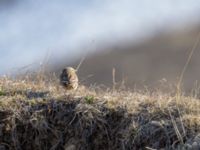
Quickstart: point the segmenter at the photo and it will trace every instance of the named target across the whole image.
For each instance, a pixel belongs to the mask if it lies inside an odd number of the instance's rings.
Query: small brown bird
[[[76,70],[75,69],[71,67],[66,67],[68,68],[64,68],[60,76],[60,81],[61,85],[62,85],[68,90],[76,90],[78,87],[78,77],[76,73]]]

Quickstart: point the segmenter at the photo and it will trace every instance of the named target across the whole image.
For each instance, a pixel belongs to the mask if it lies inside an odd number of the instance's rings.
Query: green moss
[[[1,87],[0,88],[0,96],[5,96],[6,95],[6,91],[5,93]]]
[[[90,95],[89,95],[85,97],[85,100],[87,104],[91,104],[94,103],[94,96]]]

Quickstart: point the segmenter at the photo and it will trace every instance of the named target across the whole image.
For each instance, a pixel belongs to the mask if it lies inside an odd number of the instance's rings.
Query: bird
[[[60,82],[63,87],[68,90],[76,90],[78,87],[78,77],[76,73],[77,72],[76,69],[75,69],[72,67],[67,67],[63,69],[61,74],[60,77]]]

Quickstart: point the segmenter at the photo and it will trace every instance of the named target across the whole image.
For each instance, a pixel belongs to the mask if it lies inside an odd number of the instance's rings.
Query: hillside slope
[[[35,150],[74,150],[78,149],[83,150],[98,150],[108,149],[113,150],[120,149],[132,150],[137,149],[187,149],[200,149],[200,100],[195,97],[197,93],[190,97],[186,97],[182,95],[175,95],[176,91],[172,88],[170,93],[163,93],[158,90],[153,92],[147,91],[132,91],[116,89],[114,91],[110,89],[104,90],[97,86],[88,88],[81,85],[78,90],[69,92],[60,87],[56,78],[42,78],[31,80],[27,75],[27,78],[21,79],[10,79],[6,77],[0,79],[0,149]]]

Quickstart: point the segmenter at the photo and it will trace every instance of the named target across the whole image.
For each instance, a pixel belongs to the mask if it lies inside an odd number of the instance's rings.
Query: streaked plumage
[[[76,90],[78,86],[78,77],[76,73],[76,70],[75,69],[71,67],[66,67],[68,68],[64,68],[60,76],[60,81],[61,85],[62,85],[68,90]]]

